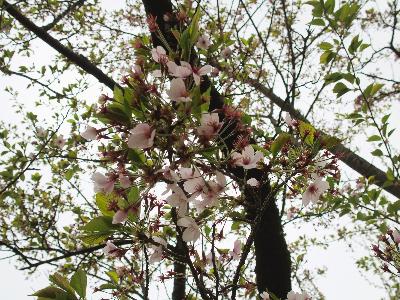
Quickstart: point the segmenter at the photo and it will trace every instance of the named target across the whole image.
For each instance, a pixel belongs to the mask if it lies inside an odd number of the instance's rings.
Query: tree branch
[[[119,86],[116,82],[105,74],[91,62],[85,57],[72,51],[72,50],[63,45],[57,40],[47,33],[44,29],[39,27],[22,14],[20,11],[6,1],[3,1],[3,9],[6,11],[18,21],[23,26],[28,30],[36,34],[39,38],[58,52],[66,57],[66,58],[89,74],[93,75],[100,82],[104,84],[112,90],[113,90],[116,85]]]

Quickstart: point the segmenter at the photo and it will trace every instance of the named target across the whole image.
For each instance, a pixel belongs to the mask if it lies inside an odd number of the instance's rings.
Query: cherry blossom
[[[197,47],[201,49],[207,50],[211,44],[209,37],[205,35],[201,35],[198,40],[196,44]]]
[[[189,77],[192,73],[192,68],[190,64],[184,61],[181,61],[179,66],[173,61],[169,61],[167,64],[168,70],[171,75],[178,78],[185,78]]]
[[[151,126],[145,123],[144,123],[136,125],[131,131],[130,130],[131,134],[128,139],[128,147],[133,148],[146,149],[152,147],[154,142],[154,139],[156,131],[152,130]]]
[[[162,173],[162,174],[166,180],[171,181],[175,183],[179,181],[180,179],[178,175],[174,170],[167,166],[163,168],[156,171],[155,173]]]
[[[221,52],[221,57],[224,59],[228,59],[232,54],[232,50],[228,47],[224,49]]]
[[[249,185],[253,187],[257,187],[259,186],[259,182],[258,180],[254,178],[249,178],[251,179],[248,179],[246,183]]]
[[[229,255],[233,258],[231,259],[238,260],[240,258],[241,252],[241,242],[240,240],[236,240],[234,243],[234,245],[233,250],[229,252]]]
[[[187,168],[183,167],[179,169],[179,173],[182,179],[189,179],[196,178],[201,176],[199,172],[196,168]]]
[[[115,181],[104,175],[99,172],[97,172],[93,174],[92,179],[94,182],[94,190],[96,193],[99,192],[103,192],[107,194],[112,192],[114,188]]]
[[[393,237],[393,238],[395,242],[396,243],[400,244],[400,232],[398,230],[394,229],[392,233]]]
[[[126,221],[128,217],[128,213],[127,210],[121,209],[115,213],[113,217],[112,224],[117,224],[122,223]]]
[[[42,127],[38,127],[37,130],[37,135],[38,137],[42,137],[42,138],[46,136],[47,134],[47,130],[43,129]]]
[[[290,291],[287,295],[287,300],[308,300],[309,298],[308,294],[304,293],[296,293],[292,291]]]
[[[171,83],[170,88],[167,92],[168,97],[169,96],[172,101],[181,102],[187,102],[191,101],[191,99],[187,90],[184,82],[182,78],[175,78],[171,80]]]
[[[175,184],[171,184],[170,187],[173,193],[166,199],[167,203],[174,207],[178,207],[178,214],[179,216],[183,216],[187,213],[188,200],[185,194],[181,188]]]
[[[314,182],[311,183],[307,188],[303,195],[302,200],[304,206],[306,206],[311,202],[314,204],[316,204],[321,195],[329,188],[329,184],[320,177],[317,176],[313,176],[315,177]]]
[[[151,247],[154,252],[152,254],[149,259],[149,262],[152,263],[161,261],[163,257],[163,247],[167,248],[167,244],[165,240],[159,237],[155,236],[153,239],[156,243],[160,244],[159,246],[153,245]]]
[[[201,76],[205,76],[207,74],[212,72],[212,66],[208,65],[206,65],[200,68],[192,68],[193,76],[195,84],[198,86],[200,85],[201,77]]]
[[[189,198],[189,202],[193,200],[203,192],[204,188],[206,185],[206,183],[202,177],[198,177],[190,179],[189,179],[183,184],[184,190],[188,193],[192,194],[193,195]]]
[[[85,139],[89,141],[90,140],[95,140],[97,137],[97,129],[91,126],[87,126],[84,132],[81,133],[81,136]]]
[[[269,293],[266,291],[264,291],[264,292],[260,294],[261,300],[269,300],[270,298]]]
[[[182,238],[184,242],[196,241],[200,236],[200,230],[196,222],[193,218],[186,216],[187,217],[180,218],[177,223],[177,225],[182,227],[186,227],[186,228],[183,233]]]
[[[65,146],[66,142],[66,141],[63,136],[64,135],[60,135],[55,139],[54,143],[57,147],[61,149]]]
[[[233,162],[234,165],[243,167],[245,169],[250,169],[255,168],[257,167],[257,163],[263,160],[263,155],[261,151],[254,152],[254,150],[252,146],[248,145],[242,150],[241,154],[237,152],[233,152],[231,155]]]
[[[291,118],[290,114],[287,111],[285,114],[284,120],[286,124],[290,127],[295,125],[296,123],[296,121],[295,120]]]
[[[216,136],[218,132],[221,128],[223,123],[221,122],[220,122],[218,113],[205,113],[207,114],[202,114],[201,121],[201,125],[197,128],[197,132],[199,136],[201,136],[209,140]]]
[[[130,187],[131,185],[131,181],[129,177],[129,176],[124,175],[123,173],[119,173],[119,181],[122,188],[126,188],[125,189]]]
[[[151,53],[153,60],[159,63],[163,63],[164,62],[168,59],[166,54],[166,50],[161,46],[157,46],[157,47],[152,49],[151,52]]]
[[[103,251],[106,256],[113,257],[117,257],[119,254],[118,247],[114,245],[111,241],[107,241],[106,245],[103,249]]]

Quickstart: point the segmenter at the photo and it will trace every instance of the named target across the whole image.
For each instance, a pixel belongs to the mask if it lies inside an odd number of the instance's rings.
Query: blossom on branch
[[[191,101],[191,98],[189,97],[189,93],[186,88],[185,84],[182,78],[175,78],[171,80],[171,83],[170,88],[167,92],[168,97],[169,96],[172,101],[181,102],[187,102]]]
[[[151,128],[149,124],[143,123],[144,124],[139,124],[134,127],[130,132],[131,132],[131,134],[128,139],[128,147],[132,148],[145,149],[149,148],[153,146],[154,139],[156,131]]]
[[[187,242],[196,241],[200,236],[200,231],[199,227],[194,219],[190,217],[186,216],[178,220],[177,225],[182,227],[186,227],[186,228],[183,233],[182,237],[183,241]]]
[[[311,183],[307,188],[303,195],[302,200],[304,206],[306,206],[311,202],[314,204],[316,204],[321,195],[329,188],[329,184],[320,177],[319,176],[315,176],[314,182]]]
[[[259,151],[255,152],[252,146],[248,145],[243,149],[241,153],[235,152],[232,153],[231,156],[234,165],[243,167],[245,169],[251,169],[256,168],[258,163],[263,160],[263,153]]]
[[[96,193],[99,192],[103,192],[107,194],[112,192],[114,188],[115,180],[111,179],[111,178],[106,176],[99,172],[95,172],[92,176],[92,180],[94,181],[94,190]]]

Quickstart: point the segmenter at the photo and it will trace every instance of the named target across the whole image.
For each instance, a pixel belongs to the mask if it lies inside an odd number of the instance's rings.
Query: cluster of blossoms
[[[374,253],[382,262],[382,270],[389,273],[400,277],[400,232],[395,229],[391,230],[388,230],[387,234],[379,237],[379,241],[377,245],[372,245],[372,249]]]
[[[287,295],[287,300],[310,300],[311,298],[307,293],[303,292],[304,293],[299,293],[292,291],[290,291]],[[260,294],[260,298],[263,300],[269,300],[271,299],[269,293],[266,291]]]

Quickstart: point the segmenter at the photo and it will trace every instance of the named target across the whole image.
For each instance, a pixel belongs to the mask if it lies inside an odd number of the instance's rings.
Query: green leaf
[[[134,186],[130,189],[130,190],[128,194],[128,202],[131,204],[136,204],[140,197],[140,192],[138,187]]]
[[[101,243],[110,236],[112,235],[112,234],[111,230],[110,232],[96,232],[80,236],[79,237],[80,240],[82,240],[82,242],[88,245],[97,245]]]
[[[300,135],[304,140],[306,144],[312,145],[314,141],[314,135],[316,131],[314,127],[310,124],[302,121],[300,121],[299,127]]]
[[[380,149],[376,149],[370,153],[374,156],[378,156],[378,157],[383,155],[383,153]]]
[[[270,150],[274,157],[277,155],[282,148],[286,142],[290,140],[291,136],[290,134],[286,133],[282,132],[284,133],[280,133],[276,139],[275,139],[271,145]]]
[[[87,279],[86,273],[83,270],[79,269],[72,275],[70,283],[71,285],[80,297],[84,299],[86,297]]]
[[[99,193],[96,194],[95,199],[97,206],[101,212],[104,216],[113,216],[114,214],[114,212],[108,209],[110,202],[114,201],[118,201],[118,200],[120,197],[116,194],[114,192],[109,194]]]
[[[33,294],[31,296],[41,297],[51,299],[56,299],[58,293],[59,294],[65,294],[65,290],[64,292],[62,289],[52,286],[50,286],[37,291]]]
[[[124,95],[122,90],[117,86],[115,86],[114,89],[114,97],[113,95],[114,100],[115,100],[120,103],[123,103],[124,101]]]
[[[325,21],[323,19],[319,18],[314,18],[310,23],[311,25],[320,26],[325,26]]]
[[[60,274],[59,273],[55,273],[55,274],[49,276],[49,280],[56,285],[68,293],[68,295],[72,297],[72,299],[77,300],[77,297],[75,296],[75,292],[73,288],[71,286],[67,279]]]
[[[334,94],[335,93],[336,93],[338,98],[350,91],[350,90],[344,83],[340,82],[337,82],[333,89]]]
[[[371,142],[374,141],[381,141],[381,137],[378,135],[373,135],[369,137],[367,141]]]
[[[323,50],[329,50],[334,46],[330,43],[326,42],[322,42],[317,46]]]
[[[120,226],[113,224],[112,223],[112,217],[108,216],[100,216],[93,219],[88,223],[82,227],[82,230],[89,232],[103,232],[115,230]]]

